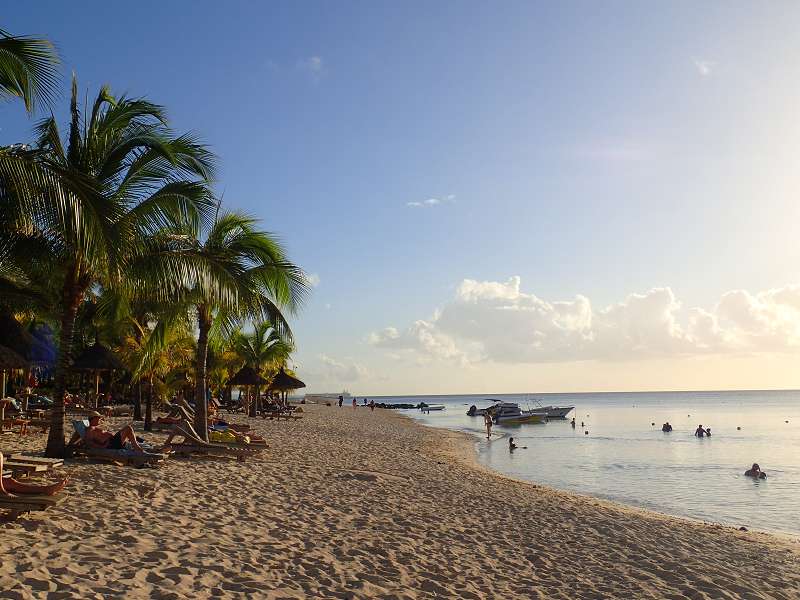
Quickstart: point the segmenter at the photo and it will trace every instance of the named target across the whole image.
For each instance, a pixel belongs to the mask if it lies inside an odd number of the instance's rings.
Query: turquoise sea
[[[416,410],[402,411],[427,425],[474,433],[479,461],[488,466],[511,476],[669,514],[767,531],[800,534],[800,391],[729,391],[721,392],[689,392],[477,395],[375,397],[376,402],[445,403],[445,411],[423,414]],[[534,407],[536,399],[544,405],[575,405],[576,429],[566,420],[537,425],[495,426],[491,440],[487,441],[482,417],[467,417],[468,406],[488,407],[490,397]],[[756,481],[742,474],[755,461],[768,473],[768,480]],[[693,434],[699,424],[712,429],[711,438],[696,438]],[[669,434],[662,433],[660,425],[668,420],[675,429]],[[509,452],[508,437],[524,448]]]

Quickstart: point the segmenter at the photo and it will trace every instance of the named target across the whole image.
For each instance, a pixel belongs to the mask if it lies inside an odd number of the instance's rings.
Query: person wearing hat
[[[129,425],[127,425],[114,434],[101,428],[100,423],[102,416],[98,411],[93,411],[89,413],[89,427],[86,432],[85,439],[87,444],[91,447],[109,449],[121,449],[125,447],[125,442],[130,442],[132,447],[138,451],[145,452],[137,440],[133,428]]]

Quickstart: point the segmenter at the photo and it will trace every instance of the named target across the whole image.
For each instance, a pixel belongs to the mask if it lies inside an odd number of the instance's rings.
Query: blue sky
[[[800,134],[795,112],[800,103],[800,39],[796,35],[800,6],[792,3],[677,2],[661,5],[633,2],[511,3],[333,3],[187,2],[85,3],[31,2],[6,10],[3,28],[17,34],[43,34],[56,42],[65,60],[65,74],[75,69],[82,88],[95,92],[100,83],[167,105],[175,130],[196,130],[221,157],[219,189],[228,205],[254,213],[284,239],[294,259],[320,280],[295,327],[299,345],[297,362],[314,390],[350,388],[357,393],[441,392],[712,387],[776,387],[796,385],[793,301],[785,299],[799,278],[797,180]],[[0,107],[0,142],[26,140],[32,124],[14,104]],[[589,322],[564,322],[558,302],[572,302],[579,295],[590,300]],[[630,293],[653,299],[652,313],[631,318]],[[490,332],[501,311],[522,315],[509,331]],[[691,309],[702,308],[714,323],[703,337]],[[749,292],[733,313],[726,293],[742,289]],[[498,351],[495,336],[518,339],[513,352]],[[603,310],[622,303],[628,316],[613,321]],[[518,275],[518,287],[475,287],[465,281],[505,284]],[[626,340],[599,344],[614,329]],[[668,287],[675,301],[649,291]]]

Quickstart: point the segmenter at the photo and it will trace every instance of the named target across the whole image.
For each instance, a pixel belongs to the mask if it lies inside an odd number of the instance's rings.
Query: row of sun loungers
[[[250,434],[248,425],[226,425],[235,434],[225,435],[223,430],[210,435],[218,441],[205,442],[195,431],[190,421],[182,419],[176,423],[163,423],[159,425],[170,434],[164,447],[157,449],[146,448],[143,452],[129,448],[118,449],[92,448],[86,444],[85,437],[89,424],[88,420],[76,420],[72,422],[75,431],[68,445],[71,455],[123,465],[156,467],[162,464],[170,455],[191,456],[202,456],[214,458],[231,458],[241,461],[256,456],[269,446],[264,439]],[[50,485],[41,485],[32,480],[28,482],[31,477],[47,474],[63,464],[63,460],[14,454],[5,458],[0,452],[0,465],[3,479],[9,490],[0,484],[0,519],[12,520],[27,512],[45,510],[61,501],[66,494],[61,489],[67,484],[65,479]],[[177,414],[193,416],[181,406]],[[38,493],[39,489],[47,493]]]

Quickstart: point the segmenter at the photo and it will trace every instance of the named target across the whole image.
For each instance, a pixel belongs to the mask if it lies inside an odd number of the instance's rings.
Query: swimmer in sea
[[[755,479],[766,479],[767,477],[766,473],[762,471],[757,463],[753,463],[752,467],[743,474],[746,476],[751,477]]]

